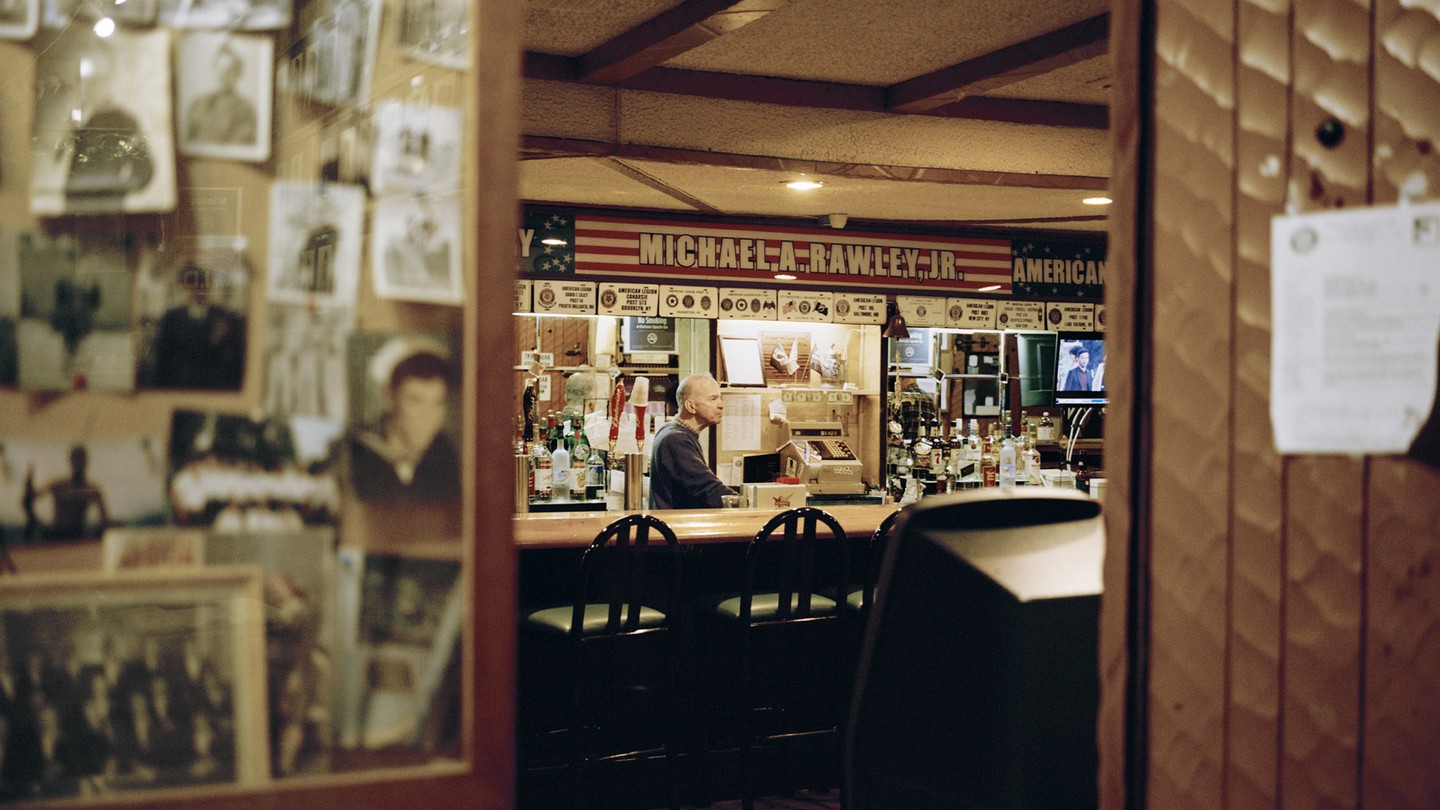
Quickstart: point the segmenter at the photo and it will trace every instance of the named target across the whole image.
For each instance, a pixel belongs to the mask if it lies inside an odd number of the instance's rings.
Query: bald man
[[[733,493],[710,469],[701,451],[699,435],[703,430],[722,421],[724,406],[718,384],[713,377],[707,374],[686,376],[677,387],[678,419],[663,425],[652,441],[650,507],[656,509],[718,508],[722,506],[721,496]]]

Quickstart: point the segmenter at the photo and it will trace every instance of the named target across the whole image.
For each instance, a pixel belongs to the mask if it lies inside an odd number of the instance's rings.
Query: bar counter
[[[518,514],[514,516],[514,544],[521,550],[585,548],[603,528],[626,513],[621,511],[589,511]],[[706,509],[702,510],[653,510],[649,512],[671,527],[681,544],[701,544],[747,542],[778,512],[772,510],[727,509]],[[817,507],[832,515],[842,526],[848,539],[868,538],[885,518],[899,507],[893,504],[883,505],[850,505]],[[823,536],[829,536],[829,529],[821,523],[818,527]]]

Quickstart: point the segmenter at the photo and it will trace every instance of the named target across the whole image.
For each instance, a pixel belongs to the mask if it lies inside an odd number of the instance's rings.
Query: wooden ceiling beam
[[[999,88],[1105,54],[1108,49],[1109,14],[1106,13],[908,80],[890,86],[886,91],[888,110],[899,113],[923,113],[952,104],[969,96],[981,95]]]
[[[597,84],[615,84],[657,66],[681,54],[741,28],[789,5],[790,0],[686,0],[678,5],[595,48],[578,58],[578,72],[580,80]]]

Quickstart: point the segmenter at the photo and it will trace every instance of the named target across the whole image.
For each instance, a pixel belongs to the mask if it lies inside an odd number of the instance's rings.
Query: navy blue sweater
[[[652,439],[650,506],[654,509],[716,508],[722,507],[721,495],[732,493],[709,468],[704,459],[697,434],[673,420],[662,426]]]

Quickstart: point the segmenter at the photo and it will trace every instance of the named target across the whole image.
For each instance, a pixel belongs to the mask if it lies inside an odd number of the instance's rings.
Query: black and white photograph
[[[135,383],[135,351],[133,337],[133,275],[130,268],[132,254],[126,237],[90,234],[50,236],[32,231],[19,235],[20,315],[15,339],[18,355],[18,384],[23,389],[132,391]]]
[[[409,58],[459,70],[467,69],[469,61],[468,38],[469,0],[403,0],[400,23],[397,35],[399,49]]]
[[[311,102],[339,107],[357,107],[369,98],[371,79],[375,62],[382,0],[322,0],[313,5],[314,13],[301,27],[302,34],[286,54],[277,71],[278,87]]]
[[[172,211],[176,204],[175,150],[171,109],[170,30],[115,29],[108,37],[97,37],[88,25],[80,25],[46,38],[37,45],[35,109],[32,134],[31,212],[38,215],[146,213]]]
[[[341,746],[373,749],[426,747],[431,750],[451,743],[439,729],[443,726],[434,715],[435,706],[448,704],[444,691],[458,689],[458,682],[447,676],[457,650],[458,633],[463,612],[463,588],[459,587],[459,561],[412,558],[386,554],[363,554],[354,549],[342,549],[339,558],[339,611],[343,632],[339,711],[339,735]]]
[[[351,383],[351,429],[344,448],[351,487],[360,500],[370,502],[455,502],[460,498],[459,413],[458,372],[453,359],[458,356],[456,339],[441,334],[357,332],[350,337],[349,372]]]
[[[174,28],[183,29],[205,29],[235,31],[256,31],[281,29],[289,26],[293,13],[292,0],[159,0],[159,24]]]
[[[115,574],[81,573],[8,577],[0,585],[0,664],[15,693],[0,713],[7,735],[3,784],[5,798],[13,800],[114,797],[201,785],[259,785],[267,780],[263,710],[263,631],[258,570],[248,566],[210,569],[129,571]]]
[[[374,165],[370,179],[372,193],[378,196],[399,193],[420,193],[443,194],[457,191],[461,172],[461,110],[455,107],[387,100],[377,103],[374,118]]]
[[[49,29],[63,29],[77,21],[94,22],[103,18],[112,20],[117,23],[132,26],[149,26],[155,23],[158,7],[157,0],[43,0],[42,24]]]
[[[273,39],[268,35],[249,35],[226,32],[192,31],[180,36],[178,49],[177,106],[179,121],[180,152],[184,155],[254,162],[263,162],[269,158],[271,146]]]
[[[31,38],[38,29],[40,14],[40,0],[0,0],[0,39],[9,40],[25,40]]]
[[[241,238],[199,238],[191,250],[156,257],[149,265],[150,272],[141,277],[141,325],[137,388],[237,391],[243,387],[246,365],[251,279]]]
[[[322,123],[319,150],[319,157],[321,178],[327,182],[359,185],[368,189],[370,185],[369,177],[373,160],[374,126],[369,111],[358,109],[343,109],[326,118]]]
[[[357,186],[290,181],[273,183],[271,191],[269,233],[269,297],[272,302],[295,303],[311,307],[326,306],[353,307],[356,301],[361,261],[365,199],[364,190]]]
[[[126,527],[153,527],[165,524],[166,458],[163,436],[130,436],[106,438],[48,439],[6,439],[0,455],[0,538],[11,544],[99,541],[107,529]]]
[[[462,302],[463,289],[459,200],[457,195],[436,196],[417,194],[384,196],[374,204],[371,222],[371,257],[373,285],[379,298],[457,305]]]
[[[338,511],[338,489],[332,469],[332,447],[342,430],[339,424],[299,418],[264,418],[177,409],[172,418],[169,452],[168,500],[174,524],[209,528],[213,533],[234,534],[269,532],[296,533],[308,527],[334,524]]]
[[[353,308],[333,307],[310,308],[299,304],[272,304],[268,308],[268,318],[266,358],[265,410],[271,414],[284,417],[305,416],[347,423],[349,392],[346,376],[347,343],[356,323]]]

